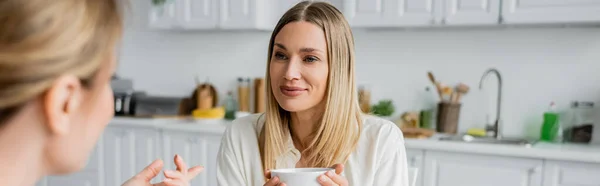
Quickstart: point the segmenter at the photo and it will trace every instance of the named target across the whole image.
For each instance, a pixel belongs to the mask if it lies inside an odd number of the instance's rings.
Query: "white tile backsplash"
[[[470,127],[482,127],[488,114],[493,121],[496,90],[496,80],[491,77],[484,86],[484,90],[478,90],[479,79],[487,68],[494,67],[500,70],[503,80],[503,96],[502,115],[505,135],[537,137],[542,117],[550,102],[555,101],[560,108],[566,108],[571,100],[588,100],[600,103],[600,28],[494,28],[490,29],[432,29],[371,31],[355,30],[358,82],[372,86],[372,102],[387,98],[393,99],[398,111],[416,110],[426,107],[425,100],[435,95],[424,95],[424,86],[431,86],[425,73],[430,70],[444,83],[452,84],[463,82],[471,86],[471,91],[464,99],[459,129],[463,131]],[[136,1],[132,7],[127,24],[118,71],[119,75],[133,79],[136,88],[155,94],[183,96],[189,95],[194,87],[194,76],[209,77],[222,94],[235,87],[235,81],[238,76],[256,77],[263,76],[266,69],[266,51],[270,33],[255,31],[219,31],[185,32],[152,31],[147,28],[146,10],[148,6],[147,1]]]

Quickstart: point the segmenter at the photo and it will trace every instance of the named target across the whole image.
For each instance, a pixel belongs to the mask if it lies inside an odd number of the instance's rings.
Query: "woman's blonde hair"
[[[264,169],[276,169],[276,160],[286,149],[286,142],[290,133],[290,113],[280,107],[274,96],[271,86],[269,67],[273,50],[275,37],[285,25],[292,22],[303,21],[309,22],[320,27],[324,32],[328,48],[327,49],[329,70],[325,101],[325,109],[320,123],[312,135],[312,139],[302,154],[306,161],[306,166],[313,167],[328,167],[338,163],[345,163],[349,155],[354,151],[362,129],[361,112],[358,105],[358,97],[355,84],[355,76],[354,43],[352,33],[348,24],[340,11],[330,4],[323,2],[314,2],[304,1],[294,6],[283,15],[276,26],[271,36],[268,51],[268,61],[266,77],[267,97],[267,105],[265,117],[265,124],[261,136],[261,156]]]
[[[92,81],[102,62],[108,61],[115,44],[120,39],[122,30],[122,15],[117,0],[59,0],[55,1],[45,0],[1,0],[0,5],[0,125],[26,103],[46,91],[57,77],[66,74],[71,74],[80,78],[83,85],[87,87]]]

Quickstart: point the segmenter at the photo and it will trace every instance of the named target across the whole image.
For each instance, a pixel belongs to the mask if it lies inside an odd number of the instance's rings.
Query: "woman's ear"
[[[43,107],[42,107],[47,126],[49,130],[52,134],[62,135],[68,133],[71,126],[73,117],[79,109],[83,98],[82,85],[78,78],[72,75],[64,75],[57,78],[42,98]]]

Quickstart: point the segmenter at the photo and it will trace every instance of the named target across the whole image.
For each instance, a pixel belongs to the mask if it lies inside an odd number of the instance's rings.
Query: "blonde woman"
[[[401,131],[391,122],[371,116],[362,115],[358,105],[355,78],[354,46],[352,33],[342,14],[335,8],[329,4],[321,2],[301,2],[286,12],[276,26],[272,34],[268,50],[268,61],[266,77],[267,85],[267,108],[265,114],[253,115],[238,119],[228,128],[223,138],[218,158],[217,176],[219,185],[226,186],[252,185],[257,186],[286,185],[277,178],[270,179],[269,170],[284,168],[319,167],[336,167],[336,173],[330,172],[315,179],[323,185],[350,185],[365,186],[369,185],[408,186],[405,148]]]
[[[0,3],[0,173],[1,185],[20,186],[30,186],[46,175],[59,175],[71,173],[82,169],[95,143],[113,115],[112,92],[109,82],[115,67],[115,44],[121,39],[122,19],[116,0],[3,0]],[[165,171],[166,180],[156,185],[189,185],[189,181],[202,170],[202,167],[187,168],[181,157],[175,155],[175,162],[178,166],[178,171]],[[123,185],[128,186],[150,186],[149,180],[159,173],[164,163],[158,159]]]

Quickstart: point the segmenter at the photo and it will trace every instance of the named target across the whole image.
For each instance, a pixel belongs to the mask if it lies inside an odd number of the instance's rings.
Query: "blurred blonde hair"
[[[338,163],[345,163],[348,157],[355,149],[362,127],[361,112],[358,105],[358,97],[355,85],[355,76],[354,43],[352,33],[348,24],[340,11],[330,4],[323,2],[313,2],[305,1],[296,5],[286,12],[279,21],[274,30],[271,37],[268,50],[269,55],[266,75],[267,99],[267,105],[265,117],[265,124],[261,136],[261,156],[264,169],[276,169],[276,159],[285,151],[287,138],[290,133],[290,113],[281,108],[276,100],[272,91],[269,70],[275,37],[287,23],[299,21],[307,21],[320,27],[325,34],[327,45],[328,64],[330,69],[325,99],[325,109],[319,126],[313,133],[314,137],[302,155],[306,158],[308,167],[328,167]]]
[[[108,60],[116,42],[120,39],[122,32],[122,15],[117,0],[1,0],[0,5],[0,125],[23,105],[48,89],[56,78],[65,74],[71,74],[80,78],[83,85],[89,86],[101,63]]]

